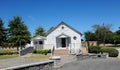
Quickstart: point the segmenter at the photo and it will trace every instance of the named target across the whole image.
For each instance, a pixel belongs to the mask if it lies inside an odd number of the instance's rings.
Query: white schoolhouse
[[[73,28],[67,24],[63,22],[62,22],[54,28],[48,32],[46,34],[43,38],[43,36],[38,36],[31,39],[31,46],[32,46],[36,49],[52,49],[54,47],[55,50],[61,49],[65,49],[69,50],[69,52],[73,54],[74,53],[80,53],[81,49],[81,36],[82,34],[78,31]]]

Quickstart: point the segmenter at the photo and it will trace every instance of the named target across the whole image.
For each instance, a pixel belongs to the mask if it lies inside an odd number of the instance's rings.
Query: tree
[[[47,32],[48,32],[52,31],[55,27],[52,26]]]
[[[120,28],[119,26],[119,31],[118,29],[115,33],[118,35],[120,35]]]
[[[0,46],[4,47],[3,46],[3,45],[6,41],[6,30],[3,26],[4,23],[3,22],[1,18],[0,21]]]
[[[97,42],[97,46],[98,45],[101,43],[105,44],[107,40],[108,41],[111,37],[112,31],[110,31],[110,29],[112,25],[110,24],[103,25],[105,24],[101,25],[95,25],[91,26],[95,29],[95,34]]]
[[[85,35],[86,42],[87,41],[95,41],[96,40],[95,35],[96,34],[89,31],[88,31],[84,33]]]
[[[17,51],[19,47],[23,48],[26,44],[27,43],[29,42],[30,38],[30,32],[29,32],[27,27],[19,16],[15,16],[13,20],[10,21],[8,26],[9,28],[8,27],[9,31],[9,39],[8,39],[10,43],[14,43],[14,46],[12,47],[17,47]]]
[[[118,30],[114,33],[112,39],[113,37],[113,42],[116,46],[116,44],[120,44],[120,27],[119,30]]]
[[[35,36],[40,36],[38,35],[43,36],[45,35],[45,31],[43,27],[41,26],[40,26],[36,29],[34,37]]]
[[[85,38],[88,46],[90,45],[89,42],[90,41],[96,41],[95,35],[96,34],[89,31],[88,31],[83,34],[85,34]]]

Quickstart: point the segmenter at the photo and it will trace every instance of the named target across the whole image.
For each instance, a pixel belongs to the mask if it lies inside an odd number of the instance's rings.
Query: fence
[[[20,50],[19,53],[20,56],[26,55],[26,54],[34,52],[33,51],[33,47],[27,47],[25,48]]]
[[[81,52],[81,43],[70,43],[69,46],[66,46],[66,49],[68,49],[70,51],[71,54],[76,54],[76,53],[80,53]],[[55,47],[55,45],[54,44],[43,44],[43,45],[36,45],[34,46],[34,49],[52,49],[54,45],[55,49],[58,49],[58,48],[56,48],[57,46]],[[59,47],[60,48],[60,47]],[[62,48],[62,47],[61,48]]]
[[[42,45],[36,45],[35,44],[34,49],[50,49],[55,45],[53,44],[44,44]]]
[[[73,43],[69,44],[69,47],[68,47],[71,54],[76,54],[81,52],[81,43]]]

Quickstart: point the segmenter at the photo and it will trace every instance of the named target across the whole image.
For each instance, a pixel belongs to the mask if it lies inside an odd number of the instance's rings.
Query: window
[[[73,39],[76,40],[77,38],[78,37],[74,36]]]
[[[35,44],[37,44],[36,40],[34,43]]]
[[[64,26],[63,26],[60,28],[64,29]]]
[[[42,46],[43,42],[44,41],[39,41],[39,45],[40,43]]]

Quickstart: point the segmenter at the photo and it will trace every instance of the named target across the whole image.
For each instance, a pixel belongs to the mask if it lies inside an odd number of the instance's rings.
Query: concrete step
[[[59,49],[58,51],[58,49],[54,51],[54,55],[69,55],[69,50],[65,49]]]

